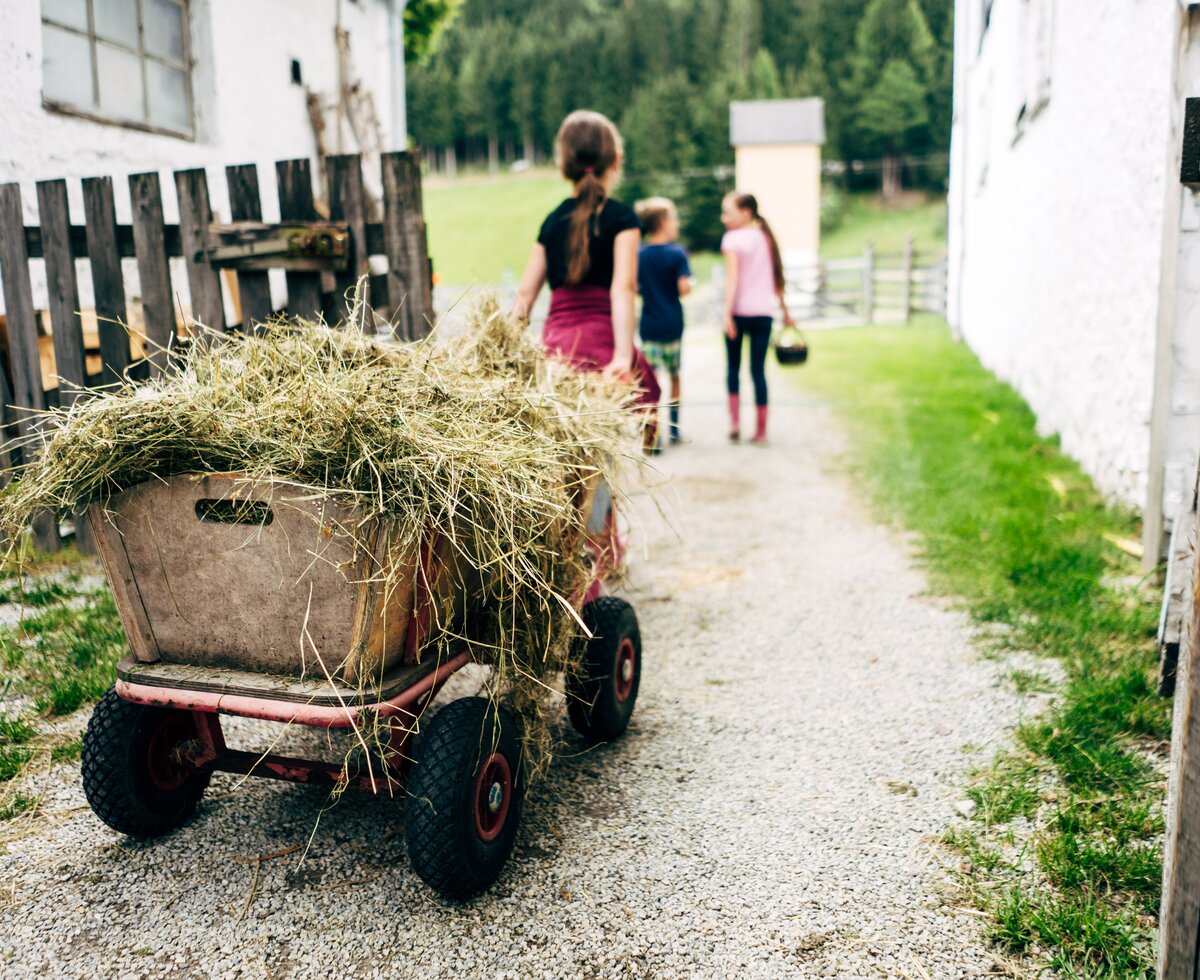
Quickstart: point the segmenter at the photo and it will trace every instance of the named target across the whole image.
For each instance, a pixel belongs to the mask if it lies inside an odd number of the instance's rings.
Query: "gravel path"
[[[752,977],[977,977],[1004,971],[981,937],[978,917],[956,907],[936,839],[953,819],[963,773],[986,756],[965,750],[998,743],[1022,704],[972,650],[964,618],[927,596],[899,537],[875,524],[837,464],[843,442],[826,406],[794,397],[778,375],[771,448],[726,445],[718,346],[702,338],[688,350],[685,425],[695,443],[661,456],[669,522],[640,500],[635,516],[638,546],[627,593],[639,611],[647,656],[638,710],[625,740],[562,760],[527,816],[514,857],[494,890],[466,907],[441,907],[406,866],[400,803],[354,795],[322,815],[323,796],[310,788],[217,776],[196,821],[166,840],[139,845],[108,831],[86,810],[75,768],[63,766],[37,778],[44,816],[29,835],[8,842],[0,859],[0,973],[7,977],[89,976]],[[304,865],[296,854],[255,861],[305,843],[321,817]]]

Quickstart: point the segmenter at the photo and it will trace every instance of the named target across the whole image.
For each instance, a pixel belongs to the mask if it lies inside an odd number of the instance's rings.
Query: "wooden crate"
[[[279,482],[252,483],[232,474],[176,477],[147,482],[93,506],[90,515],[99,550],[132,651],[138,660],[226,668],[289,676],[328,677],[348,683],[377,679],[403,662],[412,611],[417,554],[396,556],[397,527],[385,520],[352,533],[357,518],[347,507]],[[385,577],[393,586],[384,594]]]

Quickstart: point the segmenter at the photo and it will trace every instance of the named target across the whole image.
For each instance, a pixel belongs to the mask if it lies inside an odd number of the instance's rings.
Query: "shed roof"
[[[808,143],[824,144],[825,138],[823,99],[814,97],[802,99],[735,101],[730,105],[730,141],[732,146]]]

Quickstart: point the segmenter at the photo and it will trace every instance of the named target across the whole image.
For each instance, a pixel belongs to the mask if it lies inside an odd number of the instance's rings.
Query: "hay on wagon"
[[[36,512],[74,512],[149,480],[180,474],[242,474],[247,481],[283,480],[306,493],[324,495],[353,510],[363,527],[379,517],[392,521],[394,546],[415,552],[431,529],[447,541],[460,582],[473,590],[470,624],[460,622],[452,594],[435,609],[431,646],[467,645],[475,661],[491,666],[489,690],[508,701],[522,719],[530,768],[538,773],[549,759],[547,708],[552,675],[569,668],[579,626],[570,606],[591,575],[580,502],[599,476],[611,481],[633,433],[628,390],[544,357],[520,323],[488,300],[478,305],[460,337],[412,344],[377,342],[354,330],[333,330],[320,323],[278,320],[256,335],[213,338],[178,352],[176,369],[148,384],[129,382],[49,415],[23,473],[0,494],[0,526],[13,544]]]

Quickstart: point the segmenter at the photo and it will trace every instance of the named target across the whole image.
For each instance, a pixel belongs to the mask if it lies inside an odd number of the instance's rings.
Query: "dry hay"
[[[569,606],[591,575],[579,499],[599,475],[609,480],[631,437],[630,392],[543,356],[520,323],[487,299],[472,313],[468,331],[451,342],[377,343],[355,330],[332,330],[319,323],[279,320],[255,336],[220,337],[178,353],[178,369],[151,384],[128,383],[49,415],[42,429],[50,434],[24,472],[0,496],[0,526],[15,543],[35,513],[68,513],[151,479],[186,473],[243,473],[249,481],[274,477],[352,505],[364,523],[381,516],[395,520],[401,534],[396,546],[413,554],[431,531],[443,536],[455,553],[453,564],[476,592],[466,630],[447,605],[435,612],[435,632],[425,657],[467,644],[475,661],[491,666],[490,688],[521,716],[531,772],[540,772],[549,758],[548,691],[553,675],[568,668],[579,626]]]

